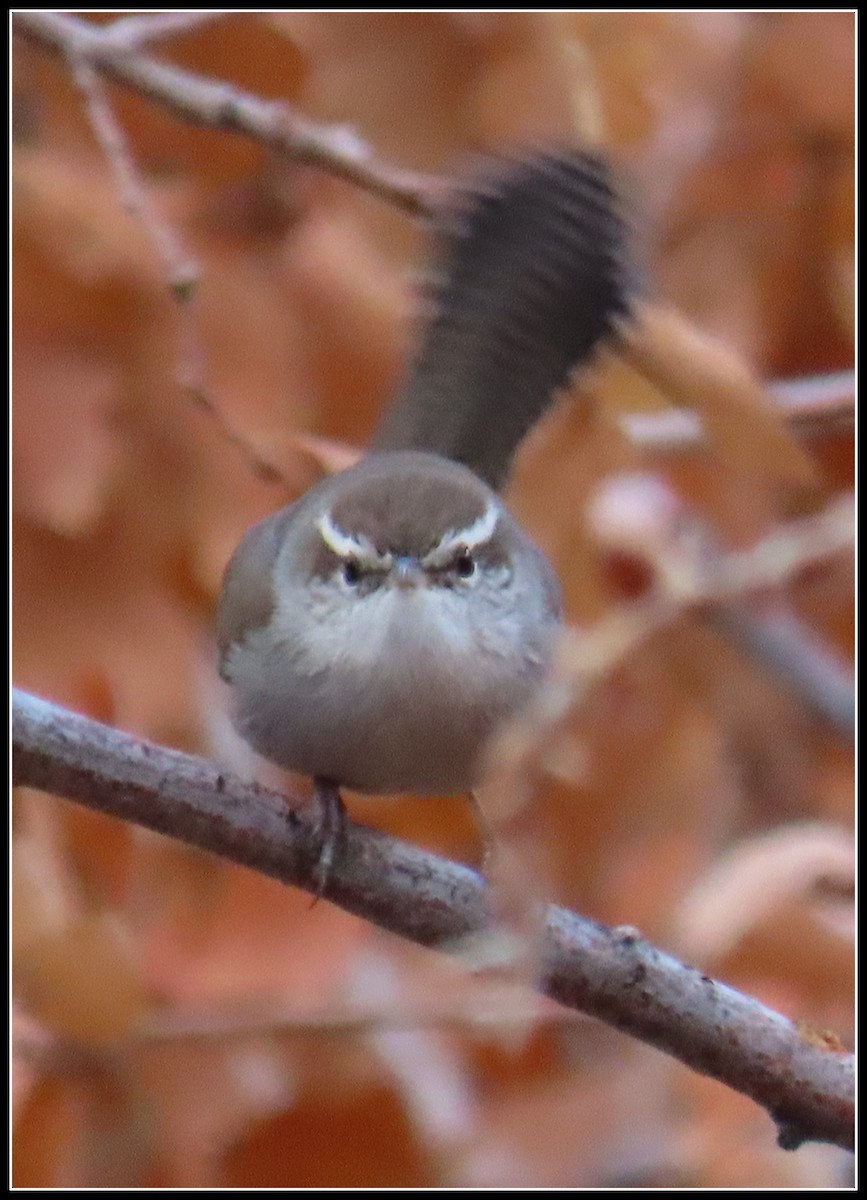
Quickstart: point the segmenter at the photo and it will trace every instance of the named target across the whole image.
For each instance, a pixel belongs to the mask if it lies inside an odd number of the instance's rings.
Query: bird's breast
[[[474,786],[480,749],[493,730],[523,703],[543,664],[512,630],[492,643],[490,618],[474,626],[465,597],[427,588],[383,589],[301,623],[295,613],[291,631],[267,645],[249,645],[247,660],[237,663],[249,686],[237,677],[235,725],[261,754],[299,773],[329,777],[359,791],[454,793]]]

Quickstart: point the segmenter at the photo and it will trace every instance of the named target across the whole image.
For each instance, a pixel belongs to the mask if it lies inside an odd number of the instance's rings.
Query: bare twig
[[[180,318],[181,355],[175,376],[181,390],[213,423],[222,437],[240,454],[257,477],[268,483],[280,483],[288,491],[292,491],[290,482],[275,464],[267,460],[227,418],[206,384],[205,356],[195,308],[195,295],[200,279],[199,267],[184,249],[171,225],[162,218],[139,173],[128,141],[112,109],[102,80],[92,66],[76,49],[71,49],[69,62],[73,77],[82,94],[91,125],[115,177],[122,202],[127,210],[141,222],[166,270],[170,291],[177,304]],[[201,14],[170,14],[166,17],[196,16]]]
[[[803,436],[817,437],[841,434],[854,429],[856,384],[854,370],[774,382],[769,385],[769,391],[777,400],[788,418],[793,429]]]
[[[185,252],[172,228],[162,219],[137,170],[128,142],[111,108],[99,73],[138,91],[188,121],[244,133],[278,151],[337,174],[416,214],[428,211],[423,178],[377,162],[369,148],[345,130],[316,125],[284,105],[268,102],[239,90],[160,63],[144,54],[139,47],[154,37],[168,37],[223,14],[175,13],[123,18],[103,28],[64,14],[45,12],[19,12],[14,17],[16,31],[44,46],[65,55],[84,100],[92,126],[113,172],[125,207],[141,220],[167,271],[170,290],[179,307],[181,356],[176,378],[185,395],[211,420],[222,437],[239,452],[255,475],[265,482],[279,484],[291,492],[291,484],[279,467],[263,455],[229,419],[206,383],[205,358],[193,299],[199,277],[198,267]]]
[[[286,156],[334,174],[416,216],[431,216],[438,183],[429,177],[382,162],[350,128],[322,125],[309,119],[283,102],[270,102],[227,83],[216,81],[162,62],[116,41],[111,31],[67,14],[32,10],[13,13],[13,31],[51,51],[88,62],[94,70],[150,99],[190,123],[245,135]]]
[[[820,637],[789,612],[761,613],[727,604],[709,606],[707,615],[711,623],[788,687],[816,713],[835,729],[854,739],[856,728],[855,682],[853,674],[832,654]]]
[[[776,612],[765,612],[732,603],[720,594],[706,603],[705,614],[711,623],[789,689],[813,711],[837,731],[854,740],[855,732],[855,676],[826,646],[820,636],[784,608]],[[755,548],[730,557],[722,573],[729,576],[729,596],[776,586],[816,561],[855,547],[854,500],[846,497],[834,502],[822,513],[774,532]]]
[[[765,390],[743,360],[716,339],[696,328],[680,314],[659,303],[636,301],[629,318],[620,324],[617,353],[679,408],[698,412],[704,431],[718,455],[765,478],[770,476],[796,485],[815,482],[815,465],[780,419],[774,405],[770,404]]]
[[[752,547],[723,556],[715,567],[713,579],[709,581],[713,600],[733,599],[747,593],[780,586],[803,571],[836,555],[854,550],[855,534],[855,497],[846,493],[836,498],[819,513],[779,527]]]
[[[773,399],[793,432],[804,439],[817,439],[836,436],[852,431],[855,421],[855,385],[854,372],[848,371],[828,375],[773,382],[767,386],[768,396]],[[705,430],[699,414],[686,409],[673,409],[664,412],[630,414],[622,418],[623,427],[632,441],[644,449],[667,454],[690,452],[705,441]]]
[[[674,513],[653,516],[653,495],[642,494],[645,525],[632,529],[627,518],[619,528],[618,507],[628,511],[628,506],[606,501],[590,516],[599,536],[613,544],[627,545],[631,537],[640,551],[650,557],[656,584],[642,597],[609,613],[591,629],[567,630],[562,634],[556,672],[516,724],[495,741],[490,754],[491,770],[508,793],[501,799],[504,811],[521,812],[530,794],[529,775],[534,764],[542,761],[571,712],[597,682],[606,677],[635,650],[687,611],[715,609],[738,603],[752,595],[780,586],[814,565],[853,549],[855,534],[854,496],[839,497],[820,513],[780,527],[747,550],[714,555],[710,562],[696,550],[690,530],[686,547],[668,542],[669,532],[663,528]],[[850,734],[849,707],[846,702],[840,729]],[[666,508],[668,494],[659,484],[660,508]],[[769,655],[762,661],[774,669],[774,659]],[[797,671],[783,677],[797,683]],[[612,490],[624,485],[613,479]]]
[[[202,344],[191,308],[187,305],[180,329],[182,349],[176,376],[178,384],[187,398],[211,420],[222,438],[236,450],[256,477],[267,484],[280,484],[289,494],[293,492],[293,485],[286,475],[274,462],[267,458],[252,444],[244,433],[238,430],[226,416],[207,384]]]
[[[791,1148],[808,1139],[829,1141],[850,1149],[854,1139],[854,1062],[835,1039],[808,1030],[651,946],[632,929],[610,929],[553,906],[548,912],[541,987],[552,998],[616,1026],[746,1094],[767,1108],[778,1126],[781,1145]],[[13,782],[37,787],[176,838],[315,894],[318,887],[319,841],[313,816],[289,808],[283,796],[243,783],[206,760],[155,746],[17,690],[13,694]],[[474,871],[350,822],[342,852],[330,873],[325,896],[345,909],[419,944],[448,950],[489,926],[485,882]]]
[[[103,36],[125,50],[139,49],[195,31],[202,27],[224,19],[231,14],[224,11],[193,10],[189,11],[173,11],[122,17],[103,27]]]
[[[123,206],[135,217],[141,221],[167,272],[172,294],[182,303],[191,300],[200,279],[199,267],[185,251],[171,226],[162,219],[136,168],[127,139],[112,109],[102,81],[88,61],[73,50],[68,57],[73,78],[82,94],[91,125],[114,175]]]

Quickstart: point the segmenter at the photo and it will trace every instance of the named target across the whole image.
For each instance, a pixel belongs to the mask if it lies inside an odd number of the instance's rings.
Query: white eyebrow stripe
[[[315,522],[316,527],[329,549],[340,558],[350,558],[358,561],[363,565],[378,567],[391,567],[394,558],[390,553],[380,554],[370,540],[363,535],[354,536],[346,533],[335,524],[329,512],[325,512]]]
[[[489,542],[499,521],[500,509],[496,504],[489,504],[481,516],[464,529],[453,529],[444,534],[438,543],[421,559],[423,566],[438,566],[446,564],[456,548],[474,549]]]

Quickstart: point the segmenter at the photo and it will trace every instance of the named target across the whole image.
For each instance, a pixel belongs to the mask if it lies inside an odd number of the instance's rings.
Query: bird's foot
[[[337,855],[345,836],[346,826],[346,810],[337,784],[327,779],[315,778],[313,800],[317,810],[317,830],[320,841],[319,855],[315,870],[317,885],[313,903],[315,904],[323,895],[329,881],[331,871]]]

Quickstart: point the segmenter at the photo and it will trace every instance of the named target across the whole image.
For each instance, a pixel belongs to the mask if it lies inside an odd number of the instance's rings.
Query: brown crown
[[[486,487],[468,471],[453,463],[428,455],[401,453],[368,460],[337,478],[341,487],[334,489],[329,511],[334,524],[347,534],[367,536],[379,552],[421,556],[433,548],[448,530],[466,528],[480,518],[494,498]]]

